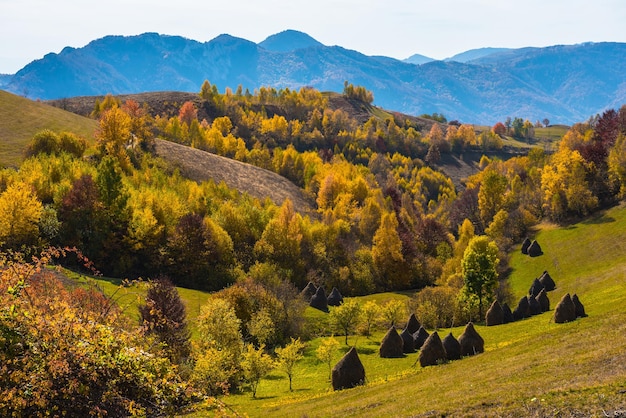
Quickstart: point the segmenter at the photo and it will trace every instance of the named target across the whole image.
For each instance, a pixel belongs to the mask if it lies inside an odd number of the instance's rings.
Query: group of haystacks
[[[509,323],[543,313],[550,310],[550,303],[547,293],[555,289],[556,287],[555,283],[548,272],[544,271],[540,277],[534,280],[527,295],[521,298],[515,310],[511,311],[506,302],[501,305],[497,300],[493,302],[486,314],[485,319],[486,326],[491,326]],[[572,321],[579,317],[585,317],[586,315],[584,307],[575,293],[572,297],[568,292],[556,306],[553,319],[555,323],[563,323]]]
[[[323,286],[318,287],[310,281],[305,288],[300,293],[304,300],[309,303],[310,306],[325,312],[328,312],[328,306],[340,306],[343,302],[343,297],[338,289],[335,286],[327,297]]]
[[[544,271],[542,277],[534,281],[529,291],[528,304],[528,308],[525,307],[526,303],[520,299],[521,309],[519,304],[518,307],[521,313],[529,311],[530,315],[534,315],[540,307],[542,312],[549,311],[549,301],[546,295],[541,294],[542,291],[548,292],[555,289],[554,281],[550,277],[548,273]],[[555,323],[563,323],[572,321],[577,318],[587,316],[584,307],[575,293],[572,297],[568,292],[556,306],[553,319]],[[531,242],[527,237],[522,244],[521,248],[521,252],[532,257],[538,256],[544,254],[536,240]],[[531,300],[533,297],[538,302],[539,306]],[[497,315],[497,307],[496,307],[493,315]]]
[[[544,271],[542,275],[534,280],[529,290],[528,294],[520,299],[516,308],[512,312],[506,302],[500,304],[497,300],[493,302],[486,314],[484,323],[488,326],[500,325],[516,321],[546,312],[550,310],[550,302],[547,293],[555,289],[556,287],[555,283],[548,272]]]
[[[529,238],[525,238],[525,239],[522,244],[521,248],[521,252],[524,254],[528,255],[531,257],[535,257],[539,256],[543,254],[541,247],[538,242],[534,240],[531,242]]]
[[[418,360],[422,367],[436,365],[448,361],[457,360],[465,356],[475,355],[484,351],[484,340],[475,329],[473,323],[468,323],[458,340],[450,332],[442,341],[436,331],[430,334],[422,327],[413,313],[400,335],[393,324],[382,340],[379,350],[380,357],[387,358],[397,358],[402,357],[406,354],[420,350]],[[365,371],[356,350],[353,346],[348,352],[335,366],[332,371],[332,385],[334,390],[354,387],[365,383]]]

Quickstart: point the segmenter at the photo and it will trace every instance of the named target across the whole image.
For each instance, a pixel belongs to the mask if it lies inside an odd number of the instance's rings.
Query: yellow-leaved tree
[[[377,275],[377,283],[380,290],[394,290],[406,288],[410,282],[407,272],[409,271],[402,253],[402,243],[397,231],[398,222],[394,212],[383,214],[381,219],[381,223],[373,238],[372,255],[374,265]]]
[[[131,166],[130,159],[125,149],[132,144],[133,137],[131,134],[131,117],[124,111],[118,107],[113,107],[102,114],[96,135],[98,143],[98,147],[101,155],[110,155],[114,157],[118,160],[121,167],[125,170],[129,170]]]
[[[29,245],[35,243],[39,234],[39,229],[38,225],[43,209],[42,203],[38,200],[33,191],[31,186],[22,182],[17,182],[10,185],[0,196],[0,241],[7,247],[12,248],[16,248],[24,244]]]
[[[541,178],[541,188],[544,195],[543,208],[553,220],[559,221],[570,215],[583,216],[588,214],[598,206],[598,198],[591,192],[587,179],[587,174],[590,169],[590,164],[585,161],[578,151],[572,151],[562,147],[557,153],[552,156],[550,163],[543,168]]]

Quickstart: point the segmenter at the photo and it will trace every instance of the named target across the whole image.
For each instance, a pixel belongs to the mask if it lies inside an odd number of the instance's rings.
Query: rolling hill
[[[301,213],[313,215],[316,208],[314,200],[306,195],[301,189],[285,178],[273,172],[248,164],[168,141],[156,139],[156,154],[180,169],[182,174],[186,177],[199,182],[208,180],[212,180],[218,183],[223,182],[230,188],[245,192],[260,200],[268,198],[279,206],[288,198],[292,201],[295,210]]]
[[[286,31],[270,37],[258,44],[225,34],[205,43],[179,37],[150,33],[134,36],[109,36],[96,40],[81,48],[65,48],[59,53],[50,53],[26,66],[4,82],[4,89],[32,98],[49,99],[88,95],[119,94],[170,90],[197,92],[205,78],[220,88],[241,86],[251,90],[266,85],[296,89],[303,86],[312,86],[322,91],[342,91],[345,80],[373,91],[376,105],[409,114],[441,113],[451,120],[488,124],[503,120],[509,116],[571,124],[585,119],[608,108],[618,107],[626,101],[626,43],[591,43],[543,48],[527,48],[499,51],[486,49],[467,53],[462,58],[468,62],[432,61],[418,65],[385,57],[369,56],[337,46],[325,46],[302,32]]]
[[[17,167],[23,157],[23,153],[29,140],[39,131],[43,129],[50,129],[57,132],[70,131],[82,136],[89,141],[93,141],[94,133],[97,126],[97,121],[42,103],[29,100],[4,91],[0,90],[0,165]]]
[[[291,200],[296,210],[313,216],[315,209],[315,202],[300,189],[288,180],[277,174],[254,166],[174,143],[162,140],[156,140],[156,154],[179,169],[187,177],[196,181],[205,181],[211,179],[218,183],[223,182],[229,187],[249,194],[261,200],[268,198],[278,205],[282,204],[287,197]],[[29,100],[0,90],[0,165],[18,167],[27,144],[34,134],[43,129],[50,129],[57,132],[66,131],[77,133],[92,141],[98,121],[46,104]],[[187,99],[199,98],[197,94],[179,93],[163,93],[132,96],[138,100],[150,98],[140,103],[151,103],[152,109],[164,110],[180,99],[179,105]],[[62,105],[79,113],[88,114],[92,108],[96,98],[91,97],[65,101]]]

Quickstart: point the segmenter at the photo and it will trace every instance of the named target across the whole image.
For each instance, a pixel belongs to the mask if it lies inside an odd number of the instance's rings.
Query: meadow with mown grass
[[[356,345],[369,381],[365,386],[333,393],[328,380],[327,369],[315,359],[314,352],[321,339],[309,341],[305,358],[300,364],[294,383],[296,391],[289,394],[286,377],[275,371],[260,384],[258,399],[252,399],[249,394],[234,394],[222,399],[237,413],[253,416],[514,416],[617,416],[626,409],[626,300],[626,207],[618,207],[596,215],[582,222],[564,227],[541,225],[536,236],[544,251],[544,256],[532,258],[515,251],[511,259],[512,273],[509,280],[515,295],[520,297],[527,293],[533,279],[548,269],[558,288],[549,294],[551,311],[518,322],[490,327],[477,325],[477,330],[485,340],[485,353],[444,364],[423,368],[416,364],[418,353],[408,355],[402,359],[383,359],[378,356],[378,345],[384,333],[379,332],[371,337],[352,336],[349,343]],[[554,307],[565,293],[578,294],[589,316],[567,324],[555,324],[552,319]],[[461,327],[437,330],[443,338],[450,331],[457,337],[463,331]]]

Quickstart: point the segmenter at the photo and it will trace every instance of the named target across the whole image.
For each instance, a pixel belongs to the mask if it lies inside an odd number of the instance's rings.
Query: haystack
[[[525,296],[521,298],[513,312],[513,317],[515,321],[530,317],[530,307],[528,302],[528,298],[529,297]]]
[[[317,288],[315,284],[312,282],[308,282],[307,286],[300,292],[301,297],[308,303],[310,303],[311,299],[315,294],[317,292]]]
[[[529,309],[530,313],[531,316],[538,315],[542,313],[542,308],[540,304],[535,297],[528,296]]]
[[[580,301],[576,293],[572,297],[572,301],[574,304],[576,317],[585,317],[587,316],[583,305]]]
[[[550,303],[549,298],[548,298],[546,289],[545,288],[541,290],[541,291],[537,296],[536,298],[535,298],[541,307],[542,312],[546,312],[550,310]]]
[[[382,340],[379,350],[379,354],[381,358],[396,358],[403,357],[403,351],[404,345],[402,337],[399,335],[394,326],[391,326],[386,334]]]
[[[446,356],[448,360],[456,360],[461,358],[461,348],[460,344],[456,338],[450,333],[443,339],[442,343],[446,352]]]
[[[422,347],[418,358],[421,366],[424,367],[428,366],[435,365],[446,360],[446,352],[441,340],[437,332],[435,331],[429,336]]]
[[[554,280],[551,277],[547,271],[544,271],[542,275],[539,279],[540,283],[543,285],[547,292],[554,290],[556,287]]]
[[[501,306],[497,300],[494,301],[489,309],[486,314],[485,321],[486,326],[500,325],[504,323],[504,313]]]
[[[482,337],[476,331],[472,322],[469,322],[466,326],[463,333],[460,336],[458,340],[461,347],[461,355],[464,356],[475,355],[475,354],[484,352],[484,341]]]
[[[327,302],[328,306],[340,306],[343,302],[343,297],[339,291],[336,287],[333,287],[332,291],[331,292],[328,296],[327,298]]]
[[[326,295],[323,287],[321,285],[317,290],[315,294],[311,299],[309,303],[311,307],[318,309],[325,312],[328,312],[328,304]]]
[[[523,242],[522,241],[521,250],[522,254],[528,254],[528,249],[531,244],[531,242],[529,238],[525,238]]]
[[[418,331],[421,326],[420,322],[417,319],[414,313],[409,317],[409,319],[405,328],[412,334],[413,334]]]
[[[506,302],[502,304],[503,315],[504,319],[504,324],[509,323],[514,321],[513,313],[507,303]]]
[[[554,320],[555,323],[563,323],[572,321],[576,319],[576,308],[569,293],[566,293],[555,307]]]
[[[541,255],[543,254],[542,250],[540,246],[536,240],[533,240],[531,244],[528,248],[528,255],[532,257],[536,257]]]
[[[538,280],[540,279],[535,279],[532,284],[529,290],[529,295],[533,298],[534,298],[539,294],[542,289],[544,289],[544,285]]]
[[[365,371],[355,348],[353,346],[334,367],[332,370],[332,385],[334,390],[340,390],[354,387],[365,383]]]
[[[403,343],[403,352],[406,353],[414,353],[415,349],[413,335],[406,327],[400,334],[401,339],[402,337]]]
[[[414,346],[416,350],[419,350],[429,336],[429,333],[422,327],[424,326],[420,326],[419,330],[415,333],[413,334],[414,342]]]

